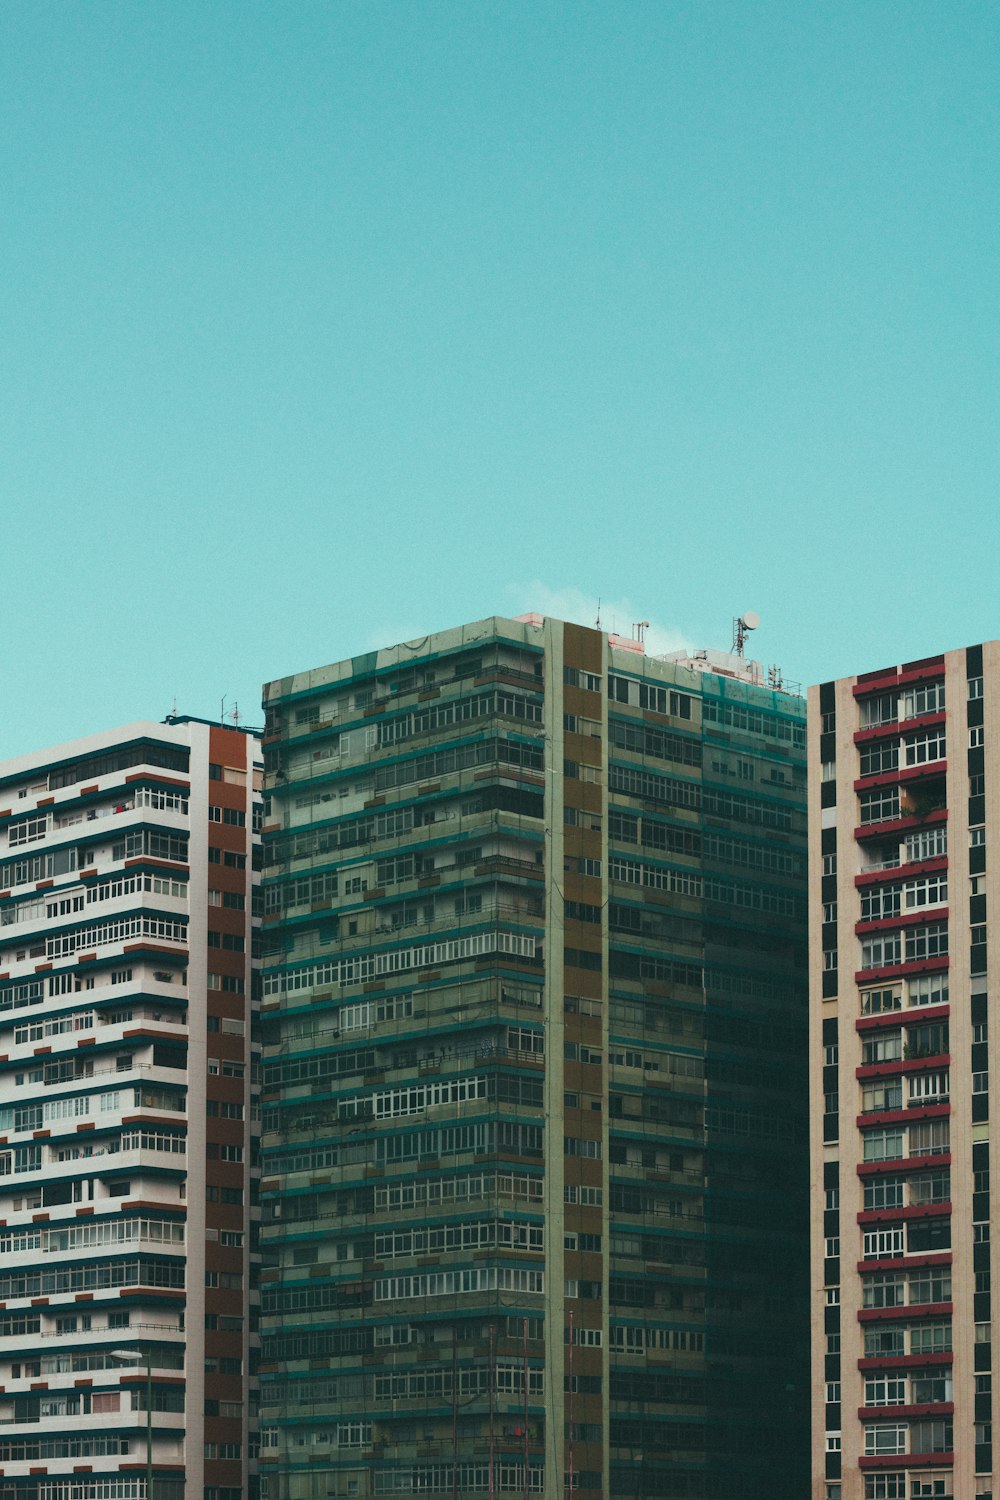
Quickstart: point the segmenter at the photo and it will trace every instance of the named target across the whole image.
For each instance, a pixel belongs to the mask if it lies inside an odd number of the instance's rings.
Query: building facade
[[[251,1063],[251,967],[261,782],[259,738],[234,729],[176,717],[164,724],[139,723],[0,764],[0,1426],[0,1497],[15,1500],[246,1500],[256,1331],[255,1252],[249,1231],[254,1081]]]
[[[605,633],[535,616],[487,621],[273,682],[265,690],[263,1244],[261,1485],[269,1500],[333,1500],[338,1497],[522,1495],[765,1500],[807,1489],[806,1234],[807,1230],[804,703],[769,687],[738,657],[668,662]]]
[[[810,867],[812,970],[811,996],[814,1481],[814,1500],[923,1500],[993,1494],[990,1125],[990,1060],[999,1040],[991,1034],[987,932],[996,924],[1000,882],[992,878],[989,852],[998,840],[1000,645],[995,642],[825,684],[810,691]]]

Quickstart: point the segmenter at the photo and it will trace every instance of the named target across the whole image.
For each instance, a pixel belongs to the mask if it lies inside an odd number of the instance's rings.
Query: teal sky
[[[728,647],[733,614],[759,611],[756,653],[805,683],[998,636],[998,241],[1000,8],[988,3],[779,3],[775,0],[354,3],[28,0],[0,7],[0,480],[3,546],[2,756],[172,708],[211,717],[237,700],[244,720],[260,723],[260,681],[483,615],[539,607],[617,626],[648,617],[659,641]]]

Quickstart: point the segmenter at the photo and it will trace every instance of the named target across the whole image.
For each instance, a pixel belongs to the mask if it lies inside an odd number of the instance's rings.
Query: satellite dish
[[[752,631],[758,628],[761,622],[759,614],[754,611],[748,611],[743,614],[741,618],[744,628],[748,631]]]

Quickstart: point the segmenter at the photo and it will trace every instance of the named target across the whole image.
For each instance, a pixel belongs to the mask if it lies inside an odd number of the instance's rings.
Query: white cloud
[[[528,583],[511,583],[504,588],[512,615],[533,612],[593,627],[600,617],[600,628],[627,637],[631,636],[633,623],[650,617],[627,598],[599,600],[574,587],[552,588],[538,580]],[[697,647],[680,628],[650,619],[645,639],[647,653],[653,655],[680,650],[694,651]]]

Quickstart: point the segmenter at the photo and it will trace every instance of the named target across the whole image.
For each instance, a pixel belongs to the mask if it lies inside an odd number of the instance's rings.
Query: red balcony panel
[[[858,1018],[855,1023],[856,1030],[860,1032],[889,1029],[902,1024],[915,1024],[918,1018],[930,1020],[946,1019],[950,1017],[950,1004],[924,1007],[920,1006],[904,1007],[898,1010],[880,1012],[874,1015]]]
[[[932,1318],[950,1317],[953,1312],[953,1302],[937,1304],[923,1304],[916,1307],[903,1307],[858,1309],[857,1314],[858,1321],[864,1323],[884,1321],[904,1321],[909,1322]]]
[[[954,1467],[954,1451],[949,1452],[896,1455],[861,1456],[858,1461],[862,1469],[876,1469],[926,1467]]]
[[[910,815],[873,823],[857,825],[854,830],[855,841],[860,842],[874,838],[889,838],[896,834],[904,834],[927,826],[947,822],[948,808],[941,808],[932,811],[921,817]]]
[[[922,763],[918,765],[900,768],[897,776],[901,785],[908,785],[925,777],[932,776],[936,778],[947,774],[947,761],[945,757],[934,761]]]
[[[951,1062],[951,1053],[942,1053],[919,1058],[902,1059],[875,1064],[862,1065],[855,1070],[855,1076],[861,1080],[885,1078],[897,1075],[908,1075],[948,1067]]]
[[[908,961],[898,965],[888,965],[873,969],[856,971],[854,978],[859,987],[865,987],[902,978],[932,973],[939,973],[948,971],[950,967],[949,955],[939,955],[932,959]]]
[[[859,935],[888,930],[919,926],[931,921],[940,921],[947,920],[950,908],[942,906],[929,906],[916,912],[905,914],[901,913],[892,917],[856,922],[854,932]]]
[[[856,1215],[858,1224],[865,1226],[883,1224],[890,1224],[900,1221],[917,1219],[927,1217],[951,1217],[952,1205],[949,1201],[930,1204],[910,1205],[894,1209],[872,1210],[863,1210]]]
[[[923,729],[945,724],[946,716],[942,710],[903,720],[890,721],[884,724],[868,726],[855,731],[853,737],[854,743],[860,745],[876,739],[897,738],[904,734],[918,732]]]
[[[852,690],[855,697],[871,696],[896,684],[899,670],[898,665],[871,671],[858,675]]]
[[[914,1123],[928,1119],[939,1118],[952,1112],[949,1102],[873,1112],[856,1116],[855,1124],[859,1128],[865,1128],[870,1126]]]
[[[952,1158],[950,1151],[932,1156],[913,1156],[882,1161],[864,1162],[858,1163],[856,1169],[859,1177],[874,1176],[886,1173],[905,1173],[925,1170],[929,1165],[940,1166],[951,1166]]]
[[[869,1272],[873,1270],[896,1270],[921,1269],[952,1265],[952,1251],[946,1250],[906,1256],[875,1258],[857,1261],[857,1271],[862,1272]]]
[[[897,1405],[873,1407],[858,1407],[857,1412],[859,1419],[864,1421],[879,1420],[890,1420],[894,1417],[941,1417],[953,1415],[955,1405],[951,1402],[910,1405]]]
[[[941,855],[927,860],[915,861],[884,870],[863,871],[855,876],[855,886],[859,888],[866,887],[870,885],[895,883],[927,873],[945,872],[948,867],[948,855]]]
[[[898,767],[896,769],[859,777],[853,781],[853,788],[855,792],[860,792],[898,784],[900,776],[900,771]]]
[[[942,653],[931,657],[919,659],[901,665],[898,672],[898,679],[899,683],[926,680],[943,679],[945,675],[945,657]]]
[[[863,1371],[876,1370],[886,1370],[930,1365],[949,1366],[953,1365],[953,1351],[946,1351],[938,1353],[922,1354],[917,1353],[901,1356],[860,1358],[857,1362],[858,1369]]]

